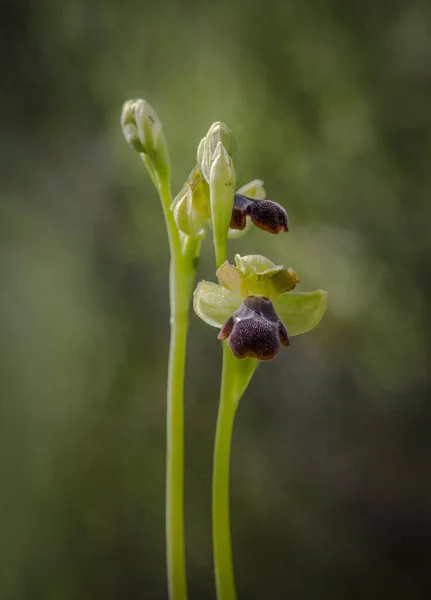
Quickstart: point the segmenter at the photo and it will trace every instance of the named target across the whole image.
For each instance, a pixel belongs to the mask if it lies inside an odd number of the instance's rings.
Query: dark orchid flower
[[[308,293],[296,293],[292,292],[299,280],[295,272],[276,265],[261,255],[235,256],[236,266],[225,262],[216,273],[222,285],[204,281],[198,284],[194,297],[194,309],[198,316],[210,325],[220,328],[219,339],[226,340],[232,352],[238,360],[251,357],[264,361],[270,360],[276,356],[281,345],[289,346],[289,337],[307,332],[318,325],[326,309],[326,292],[319,290]]]
[[[231,216],[228,237],[233,238],[239,237],[245,233],[254,225],[262,230],[275,234],[288,230],[288,215],[284,208],[276,202],[265,199],[266,194],[262,180],[254,180],[238,189],[234,196],[234,201]],[[175,220],[180,230],[189,235],[201,239],[205,236],[210,218],[209,202],[206,192],[205,183],[199,170],[196,166],[190,174],[188,179],[180,193],[176,196],[171,207],[173,211]]]

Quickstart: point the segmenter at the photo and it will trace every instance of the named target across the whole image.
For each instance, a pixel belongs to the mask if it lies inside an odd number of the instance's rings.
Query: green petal
[[[237,269],[234,265],[232,265],[226,260],[217,271],[216,274],[219,280],[223,285],[227,289],[241,294],[242,290],[242,286],[245,278],[242,272]]]
[[[320,290],[308,293],[299,293],[287,292],[277,297],[274,302],[275,309],[280,319],[285,325],[288,331],[289,336],[293,336],[307,332],[311,330],[317,326],[325,313],[327,301],[327,292]]]
[[[266,198],[266,192],[264,186],[264,181],[256,179],[246,184],[237,190],[237,193],[250,198],[258,200],[262,200]]]
[[[240,256],[238,253],[235,257],[235,261],[238,269],[246,276],[255,275],[265,275],[283,270],[283,265],[275,265],[272,261],[261,255],[254,255]]]
[[[197,315],[208,324],[215,327],[221,328],[227,320],[236,310],[240,306],[242,299],[238,293],[228,290],[222,286],[213,282],[201,281],[198,285],[194,293],[193,307]]]

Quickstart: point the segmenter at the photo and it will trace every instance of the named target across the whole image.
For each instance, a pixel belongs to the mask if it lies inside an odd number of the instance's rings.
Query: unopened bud
[[[202,178],[197,166],[191,173],[183,188],[174,200],[171,207],[177,227],[184,233],[198,239],[204,239],[206,232],[207,224],[210,216],[206,198],[205,183]]]
[[[223,246],[226,242],[229,226],[231,221],[234,199],[236,178],[234,165],[229,154],[221,141],[219,141],[213,158],[209,175],[210,205],[215,244]]]
[[[233,167],[237,168],[237,153],[235,140],[229,128],[221,122],[215,122],[210,128],[206,136],[200,142],[197,153],[197,163],[205,180],[210,183],[210,173],[212,164],[215,159],[218,146],[221,143],[232,161]]]
[[[159,181],[169,181],[170,173],[170,164],[167,143],[163,131],[161,121],[150,104],[144,100],[140,99],[136,100],[130,100],[124,103],[121,119],[121,124],[126,141],[137,151],[146,155],[150,168]]]
[[[134,148],[137,152],[142,153],[144,152],[144,148],[140,139],[135,118],[135,108],[136,100],[129,100],[124,103],[121,116],[121,125],[126,142]]]

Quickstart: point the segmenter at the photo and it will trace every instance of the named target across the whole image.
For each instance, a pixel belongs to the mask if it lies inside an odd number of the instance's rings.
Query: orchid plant
[[[183,515],[184,481],[184,384],[189,309],[193,298],[194,311],[205,323],[220,329],[218,336],[224,346],[219,409],[216,430],[213,473],[213,545],[217,600],[234,600],[236,596],[232,560],[229,511],[229,479],[232,430],[237,407],[260,361],[273,360],[282,346],[289,346],[291,337],[309,331],[318,325],[326,309],[326,292],[321,290],[305,293],[293,292],[300,280],[293,269],[278,265],[261,255],[235,256],[235,266],[227,261],[227,240],[245,234],[253,225],[273,235],[289,231],[288,216],[282,205],[267,199],[263,181],[256,179],[236,190],[237,147],[230,129],[220,121],[213,124],[197,148],[197,162],[180,192],[173,199],[171,193],[169,153],[161,122],[153,108],[145,100],[129,100],[124,105],[120,119],[125,139],[139,154],[157,190],[165,219],[171,257],[170,278],[171,335],[168,369],[167,404],[166,521],[166,550],[169,600],[186,600],[187,594]],[[212,234],[218,282],[201,281],[193,292],[196,265],[202,241],[210,229]]]

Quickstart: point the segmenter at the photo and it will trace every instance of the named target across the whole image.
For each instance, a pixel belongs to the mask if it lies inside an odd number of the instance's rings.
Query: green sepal
[[[273,301],[274,307],[280,319],[287,328],[289,336],[293,336],[308,332],[317,326],[320,322],[325,312],[327,304],[327,292],[320,290],[307,293],[296,293],[292,292],[284,293],[279,296]]]
[[[198,283],[194,293],[193,304],[194,310],[199,317],[208,324],[214,327],[221,328],[230,316],[232,316],[240,305],[242,301],[240,294],[227,289],[220,285],[212,282],[202,281]]]

